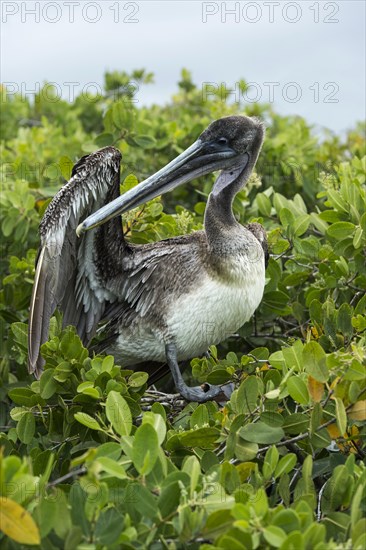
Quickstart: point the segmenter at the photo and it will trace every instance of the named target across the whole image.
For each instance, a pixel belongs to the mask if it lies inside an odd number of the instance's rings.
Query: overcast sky
[[[300,114],[317,126],[325,126],[340,133],[365,117],[365,1],[253,1],[249,2],[151,1],[121,2],[116,0],[92,1],[1,1],[2,39],[1,80],[13,89],[27,92],[38,87],[45,80],[56,82],[63,97],[87,88],[102,86],[104,70],[131,70],[143,67],[155,73],[155,83],[139,90],[137,97],[142,104],[165,103],[175,91],[182,66],[190,70],[197,85],[210,81],[214,87],[224,82],[228,89],[239,93],[236,83],[242,78],[253,84],[243,98],[244,104],[259,99],[273,102],[278,111],[285,114]]]

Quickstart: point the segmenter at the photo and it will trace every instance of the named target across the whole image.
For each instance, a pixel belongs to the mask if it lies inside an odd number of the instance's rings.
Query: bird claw
[[[190,387],[187,386],[178,388],[179,392],[186,400],[191,401],[202,403],[212,400],[218,400],[215,398],[219,397],[222,398],[217,401],[225,401],[229,399],[234,388],[234,386],[232,383],[221,386],[216,386],[206,383],[200,386]]]
[[[166,344],[166,358],[173,377],[176,388],[182,397],[188,401],[203,403],[211,400],[215,400],[220,403],[229,400],[234,388],[234,384],[230,383],[220,386],[216,386],[206,383],[199,386],[191,387],[187,386],[182,377],[177,360],[177,352],[174,342],[170,342]]]

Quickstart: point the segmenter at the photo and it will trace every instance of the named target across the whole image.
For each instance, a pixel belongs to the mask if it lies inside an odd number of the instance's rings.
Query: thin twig
[[[87,468],[83,467],[80,467],[80,468],[62,476],[53,481],[48,483],[47,486],[48,488],[59,484],[66,480],[74,477],[78,475],[83,474],[87,472]]]
[[[318,497],[317,516],[317,521],[319,522],[321,519],[321,499],[326,486],[329,480],[327,480],[320,489]]]

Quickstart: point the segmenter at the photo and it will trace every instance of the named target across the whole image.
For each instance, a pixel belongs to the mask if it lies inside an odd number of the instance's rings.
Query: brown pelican
[[[121,196],[119,192],[121,153],[113,147],[107,147],[83,158],[74,166],[71,177],[50,203],[40,224],[41,247],[39,252],[30,310],[29,331],[29,370],[39,376],[43,363],[40,353],[40,345],[47,340],[50,318],[58,305],[63,313],[63,325],[74,324],[84,344],[88,345],[101,321],[106,321],[104,341],[97,349],[113,355],[123,365],[149,372],[153,381],[170,369],[177,390],[188,400],[203,402],[218,396],[223,390],[217,386],[188,387],[183,380],[178,362],[203,354],[210,345],[219,343],[249,320],[261,301],[264,288],[267,247],[264,229],[258,224],[240,225],[233,216],[232,205],[234,197],[247,181],[256,162],[264,137],[263,124],[256,119],[240,116],[231,116],[214,121],[188,149],[155,174]],[[208,200],[204,222],[205,230],[147,245],[134,245],[125,241],[119,215],[194,178],[221,169]]]

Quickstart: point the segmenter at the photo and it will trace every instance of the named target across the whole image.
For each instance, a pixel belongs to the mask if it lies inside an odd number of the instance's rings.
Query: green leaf
[[[344,376],[344,379],[353,381],[358,380],[364,380],[366,377],[366,365],[362,365],[360,362],[355,359],[353,359]]]
[[[321,504],[322,512],[326,514],[327,512],[335,511],[343,504],[351,476],[347,472],[346,465],[340,465],[335,468],[331,477],[327,482],[322,495]]]
[[[327,230],[327,235],[332,238],[340,241],[352,236],[355,231],[355,225],[350,222],[336,222],[330,226]]]
[[[94,386],[94,382],[90,381],[85,381],[78,385],[77,389],[75,390],[79,393],[82,393],[87,389],[93,388]]]
[[[268,505],[268,498],[266,492],[264,488],[260,487],[256,492],[251,499],[251,504],[257,517],[262,518],[267,514],[269,506]]]
[[[317,544],[321,544],[325,541],[326,533],[325,526],[318,523],[312,523],[307,529],[304,534],[304,538],[306,542],[306,548],[310,550],[313,548],[317,548]]]
[[[177,440],[178,446],[191,447],[200,447],[206,449],[212,447],[219,437],[221,432],[216,428],[212,427],[204,427],[196,429],[183,432],[177,434],[178,442]],[[172,438],[168,440],[167,447],[168,450],[172,448],[171,443]]]
[[[239,435],[247,441],[256,443],[261,444],[270,444],[279,442],[284,436],[284,430],[280,427],[271,427],[267,424],[263,422],[259,421],[258,422],[249,424],[239,429]]]
[[[46,450],[39,453],[33,462],[33,473],[36,475],[42,475],[42,482],[47,483],[52,472],[55,457],[50,450]]]
[[[36,512],[34,516],[37,521],[40,531],[41,538],[45,538],[48,534],[57,524],[59,510],[58,503],[53,500],[49,500],[44,497],[40,501],[37,507]]]
[[[163,405],[159,402],[154,402],[151,408],[151,412],[158,414],[161,416],[166,423],[167,418],[167,414],[165,409]]]
[[[310,437],[310,441],[313,446],[317,448],[322,449],[328,447],[331,443],[331,439],[327,430],[324,428],[323,430],[317,431]]]
[[[59,160],[59,164],[62,176],[63,176],[65,180],[69,180],[71,176],[72,169],[74,164],[70,158],[66,156],[61,156]]]
[[[135,174],[131,173],[126,176],[127,177],[123,180],[122,187],[124,192],[125,192],[133,188],[139,183],[138,180],[138,179]]]
[[[168,485],[161,493],[158,501],[158,505],[162,518],[165,518],[174,512],[177,508],[179,504],[180,498],[180,488],[178,482],[173,482]]]
[[[283,474],[287,474],[291,472],[295,466],[297,462],[297,458],[295,454],[294,453],[290,453],[285,456],[281,458],[275,470],[274,475],[275,478],[281,477]]]
[[[217,385],[221,385],[226,383],[230,380],[231,376],[228,372],[226,368],[215,368],[212,372],[208,374],[207,378],[207,382],[210,384]]]
[[[203,427],[209,425],[209,415],[208,410],[205,404],[199,404],[191,416],[190,421],[190,425],[191,429],[195,429],[197,427]]]
[[[123,130],[129,129],[132,127],[133,119],[134,114],[131,108],[127,102],[120,101],[115,103],[114,104],[112,110],[113,121],[115,125],[118,129]]]
[[[263,469],[263,475],[266,480],[269,480],[272,476],[275,470],[278,463],[279,458],[279,454],[278,450],[275,446],[271,446],[266,453],[264,460]]]
[[[10,412],[10,417],[17,422],[18,422],[23,415],[27,412],[29,411],[23,407],[13,407]]]
[[[109,508],[102,511],[97,519],[95,527],[95,537],[99,544],[111,547],[115,543],[116,543],[124,527],[124,519],[122,514],[115,508]],[[78,545],[79,550],[83,549],[82,545]]]
[[[99,430],[103,431],[98,422],[92,417],[86,413],[81,412],[77,412],[74,416],[75,420],[76,420],[83,425],[90,429],[95,430]]]
[[[112,145],[114,141],[113,135],[109,133],[103,133],[96,136],[95,141],[96,145],[101,148]]]
[[[297,372],[301,372],[303,368],[303,361],[302,356],[303,346],[302,341],[298,340],[290,347],[283,347],[282,350],[283,357],[286,363],[286,365],[290,370],[294,367]]]
[[[192,498],[193,496],[201,473],[201,469],[200,464],[196,456],[192,455],[187,457],[184,462],[182,469],[182,471],[188,473],[190,480],[190,492]]]
[[[351,524],[353,528],[360,519],[361,519],[362,515],[361,503],[364,497],[365,486],[359,485],[355,492],[352,500],[351,509]],[[366,518],[363,518],[365,527],[366,527]]]
[[[283,354],[283,350],[280,350],[275,352],[270,355],[269,360],[270,364],[277,369],[281,369],[285,366],[285,362]]]
[[[288,308],[289,296],[285,293],[281,291],[270,291],[266,292],[263,298],[263,304],[267,305],[271,309],[276,312],[280,313],[289,311],[290,313],[290,308]]]
[[[282,194],[278,193],[274,193],[273,199],[273,203],[277,213],[279,214],[282,208],[283,208],[287,207],[288,201]]]
[[[284,228],[286,228],[290,225],[292,225],[295,221],[295,217],[293,213],[286,207],[281,209],[279,215],[281,223],[282,224]]]
[[[148,373],[144,372],[135,372],[128,378],[128,383],[130,387],[137,388],[141,387],[147,382],[149,377]]]
[[[337,329],[341,332],[346,336],[352,336],[353,332],[352,321],[352,308],[347,303],[343,303],[340,307],[337,314]]]
[[[27,444],[31,443],[34,436],[35,430],[35,420],[34,416],[31,412],[27,412],[22,415],[17,425],[17,434],[19,438],[23,443]]]
[[[361,314],[361,315],[366,313],[366,294],[364,294],[359,300],[356,305],[354,311],[355,315]]]
[[[26,324],[24,323],[16,322],[11,324],[11,330],[13,334],[15,341],[19,344],[25,349],[27,349],[28,345],[28,328]]]
[[[340,434],[344,434],[346,432],[347,426],[347,416],[344,404],[342,400],[338,397],[334,398],[335,403],[335,407],[337,424]]]
[[[302,413],[293,413],[286,417],[285,418],[283,426],[282,426],[285,432],[294,435],[300,434],[306,432],[309,426],[309,420],[308,416]]]
[[[316,431],[319,427],[321,423],[323,414],[323,410],[321,404],[318,402],[316,402],[311,413],[310,419],[309,430],[311,434],[315,433]]]
[[[340,512],[330,512],[323,520],[323,524],[325,525],[327,533],[327,538],[339,539],[342,535],[343,538],[349,528],[350,521],[350,517],[348,514]]]
[[[60,343],[60,348],[66,359],[73,360],[77,359],[82,362],[88,355],[87,350],[83,346],[81,341],[79,337],[75,332],[75,328],[68,327]]]
[[[159,513],[157,505],[157,500],[156,496],[151,493],[145,486],[140,483],[132,483],[129,485],[130,491],[130,497],[127,493],[128,502],[128,506],[135,508],[136,512],[144,518],[148,518],[152,520],[156,519]]]
[[[54,372],[53,377],[56,382],[60,382],[62,383],[66,381],[71,375],[73,370],[73,367],[71,363],[66,361],[61,361],[63,362],[58,363],[57,367],[54,370]]]
[[[287,380],[287,388],[290,395],[294,400],[294,401],[303,405],[307,405],[310,399],[308,390],[306,385],[304,381],[300,377],[296,376],[293,376]]]
[[[278,426],[282,427],[284,422],[284,418],[283,417],[280,413],[269,411],[264,411],[260,416],[260,420],[264,422],[270,426],[274,426],[274,427]]]
[[[293,287],[301,285],[307,281],[309,277],[310,273],[310,271],[298,271],[300,272],[296,272],[285,275],[282,282],[287,287]]]
[[[279,548],[286,538],[286,534],[281,528],[271,525],[263,529],[263,536],[267,543],[276,548]]]
[[[80,526],[82,530],[85,535],[90,531],[90,523],[84,511],[84,507],[86,503],[87,498],[87,494],[82,488],[81,483],[73,483],[71,487],[69,495],[69,500],[72,523],[73,525]],[[70,550],[76,546],[69,547]],[[92,487],[91,483],[90,485],[91,489]],[[94,499],[96,496],[94,493]]]
[[[215,539],[217,536],[221,535],[225,532],[231,527],[233,520],[230,510],[217,510],[209,515],[203,529],[203,535],[209,538]],[[207,547],[201,543],[200,550],[214,550],[215,547],[212,545],[207,545]]]
[[[287,533],[292,533],[290,532],[298,530],[301,528],[299,516],[294,510],[290,509],[278,509],[275,514],[272,521],[273,525],[281,528]]]
[[[309,308],[309,312],[311,320],[316,323],[321,324],[323,314],[322,311],[322,305],[319,300],[315,299],[313,299],[310,304]]]
[[[310,222],[310,216],[307,214],[299,216],[298,216],[292,224],[294,235],[296,237],[303,235],[307,230],[309,226]]]
[[[114,365],[114,357],[110,355],[108,355],[103,359],[102,366],[101,370],[106,372],[111,373],[112,369]]]
[[[118,392],[114,391],[110,391],[107,398],[106,403],[106,414],[108,419],[111,423],[113,428],[119,435],[123,436],[131,434],[132,424],[132,415],[129,407],[126,401]]]
[[[348,213],[348,209],[347,204],[342,197],[340,193],[335,190],[331,189],[327,189],[327,193],[330,204],[336,208],[336,210],[342,211],[346,213]]]
[[[326,355],[322,347],[315,341],[312,341],[304,345],[303,352],[303,361],[305,366],[306,372],[312,376],[316,380],[320,382],[327,382],[329,374],[326,365]]]
[[[101,469],[116,478],[121,479],[126,479],[127,475],[122,465],[118,464],[115,460],[106,456],[102,456],[97,459],[97,463],[103,468]]]
[[[361,227],[357,227],[354,236],[353,241],[353,245],[355,249],[357,249],[361,247],[363,238],[363,230]]]
[[[329,227],[327,223],[320,218],[319,214],[312,212],[310,215],[311,222],[322,235],[324,235]]]
[[[253,355],[256,359],[261,360],[267,360],[269,357],[269,350],[265,347],[258,347],[251,351],[251,355]]]
[[[47,400],[54,395],[59,387],[57,383],[54,379],[54,369],[46,369],[42,374],[40,380],[40,391],[41,397]]]
[[[305,547],[303,535],[299,531],[295,531],[291,533],[290,533],[280,547],[280,550],[305,550]]]
[[[134,466],[141,475],[145,475],[151,472],[158,457],[159,451],[159,445],[158,436],[155,430],[151,424],[145,423],[140,426],[136,431],[133,443],[132,455]]]
[[[236,401],[236,410],[240,413],[248,414],[254,411],[257,405],[258,393],[259,392],[257,380],[255,376],[249,376],[242,382],[238,390]]]
[[[344,220],[344,214],[341,213],[334,210],[326,210],[319,213],[319,218],[325,221],[331,223],[333,223]]]
[[[243,439],[237,434],[235,446],[235,455],[240,461],[246,462],[251,460],[255,458],[259,450],[258,444],[247,441]]]
[[[268,217],[271,215],[271,209],[272,207],[271,202],[269,198],[266,194],[262,193],[258,193],[256,197],[256,201],[258,206],[258,208],[261,214]]]
[[[352,325],[358,333],[359,332],[363,332],[366,328],[366,316],[360,315],[358,315],[352,318]]]
[[[167,429],[166,424],[164,418],[160,414],[156,414],[149,411],[144,413],[142,423],[148,423],[152,425],[157,432],[158,436],[159,445],[162,445],[165,439]]]
[[[108,457],[117,460],[121,457],[122,450],[119,444],[115,442],[109,442],[99,445],[98,447],[95,454],[95,458],[104,457]]]
[[[41,404],[45,404],[44,400],[38,395],[28,388],[16,388],[9,390],[8,395],[11,400],[16,404],[28,407],[34,407],[37,403]]]
[[[154,137],[147,135],[135,135],[130,138],[139,148],[145,149],[149,149],[152,148],[156,146],[156,141]]]

